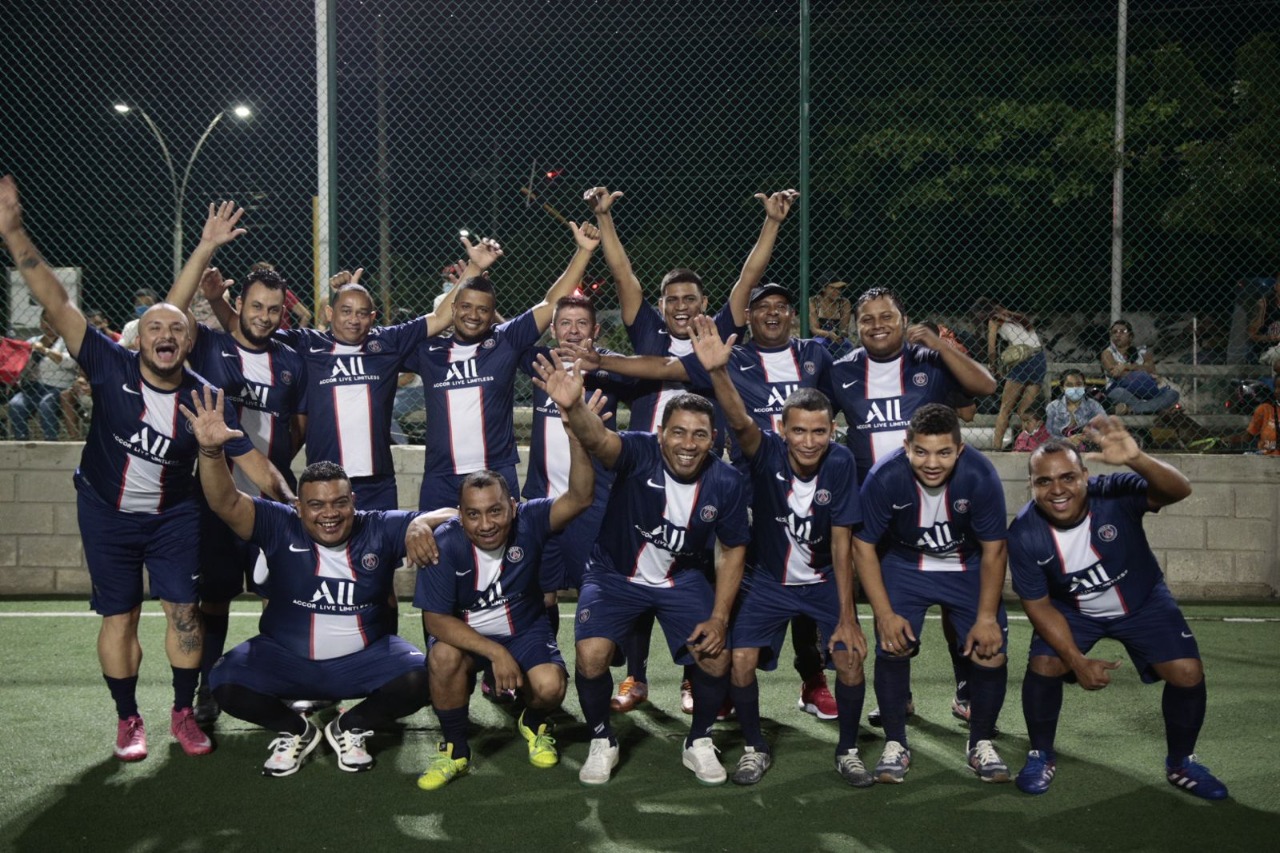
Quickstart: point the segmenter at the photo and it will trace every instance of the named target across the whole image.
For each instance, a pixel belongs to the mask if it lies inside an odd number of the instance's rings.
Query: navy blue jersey
[[[844,446],[832,443],[814,475],[806,479],[796,474],[791,466],[785,441],[773,431],[763,431],[760,448],[748,462],[753,488],[753,507],[752,538],[755,556],[754,574],[763,574],[783,584],[798,585],[829,581],[832,566],[831,533],[833,526],[850,527],[862,521],[855,463],[851,452]]]
[[[1009,562],[1014,589],[1021,598],[1033,601],[1047,596],[1087,616],[1104,619],[1120,617],[1139,609],[1164,577],[1146,538],[1141,517],[1150,510],[1146,480],[1136,473],[1123,472],[1088,479],[1088,510],[1084,519],[1071,528],[1059,528],[1047,520],[1031,501],[1021,509],[1009,529]]]
[[[502,548],[486,551],[479,549],[466,535],[458,518],[451,519],[435,531],[440,557],[438,564],[418,569],[414,605],[423,611],[457,617],[482,635],[493,637],[513,636],[546,619],[538,573],[543,549],[551,533],[550,522],[551,499],[536,499],[519,505],[507,543]]]
[[[751,341],[733,349],[726,369],[749,414],[759,428],[780,433],[783,404],[790,394],[800,388],[817,388],[831,399],[830,371],[832,360],[829,349],[817,340],[792,338],[784,347],[766,349]],[[694,353],[680,358],[689,376],[691,384],[700,387],[711,387],[711,378]],[[745,464],[736,442],[730,441],[731,459],[735,464]]]
[[[904,449],[900,447],[873,467],[861,489],[863,527],[855,534],[860,540],[877,545],[887,540],[888,550],[881,562],[922,571],[977,571],[981,560],[981,543],[1006,540],[1006,509],[1002,483],[991,461],[971,447],[960,453],[950,479],[935,489],[924,486],[915,477]]]
[[[240,346],[231,333],[201,325],[195,343],[188,357],[188,364],[217,388],[224,390],[226,404],[234,407],[241,428],[256,448],[266,456],[293,487],[295,482],[291,469],[295,449],[291,432],[291,419],[294,414],[307,414],[307,372],[304,360],[294,349],[276,338],[270,339],[261,351]],[[253,495],[258,490],[239,468],[233,465],[233,475],[240,490]]]
[[[729,464],[711,456],[696,480],[686,482],[678,479],[665,464],[657,436],[639,432],[621,432],[622,450],[613,468],[616,478],[589,567],[618,573],[635,583],[651,586],[674,586],[673,575],[691,569],[710,573],[714,567],[714,548],[717,538],[724,547],[744,546],[749,540],[744,477]]]
[[[91,326],[87,329],[76,360],[90,381],[95,407],[75,479],[108,506],[124,512],[161,513],[196,496],[195,464],[199,448],[189,422],[179,409],[179,405],[192,406],[191,392],[210,385],[200,376],[184,366],[180,387],[170,392],[150,386],[142,377],[138,353],[124,349]],[[247,437],[229,440],[224,449],[228,458],[239,457],[254,450]],[[239,429],[232,407],[225,410],[226,423],[233,429]]]
[[[869,470],[875,463],[903,445],[909,421],[916,410],[927,403],[949,404],[952,394],[958,387],[939,352],[920,345],[907,345],[900,356],[884,361],[873,359],[862,346],[835,362],[831,369],[832,400],[837,410],[844,413],[848,426],[847,441],[857,460],[860,481],[865,482]]]
[[[308,329],[279,330],[276,335],[300,354],[306,362],[308,383],[307,402],[309,409],[305,439],[307,464],[327,460],[341,464],[350,478],[394,476],[390,434],[393,407],[399,374],[414,347],[425,338],[426,320],[421,317],[405,324],[373,328],[362,345],[340,343],[331,333]]]
[[[422,376],[428,428],[431,436],[425,447],[425,476],[462,475],[484,469],[495,470],[519,464],[515,441],[513,417],[515,372],[522,352],[537,343],[542,333],[531,310],[491,329],[486,337],[474,343],[464,343],[449,336],[434,336],[420,343],[407,366]]]
[[[699,394],[710,400],[716,407],[716,453],[722,452],[726,428],[712,389],[709,382],[704,385],[690,383],[645,381],[638,386],[631,406],[630,429],[638,431],[657,432],[665,405],[672,398],[687,391]],[[648,303],[644,303],[632,324],[626,327],[628,336],[637,355],[682,357],[693,353],[692,341],[671,336],[660,313]],[[735,333],[742,335],[743,327],[735,326],[730,306],[726,303],[713,319],[723,341]]]
[[[359,651],[390,632],[387,618],[394,573],[404,559],[407,528],[418,513],[398,511],[356,511],[351,537],[344,544],[330,548],[315,542],[307,533],[294,509],[267,499],[255,498],[255,520],[251,540],[261,548],[269,573],[260,588],[268,602],[260,619],[259,631],[302,657],[321,660],[344,656]]]
[[[529,465],[522,494],[525,498],[556,497],[567,491],[569,468],[569,439],[557,405],[538,387],[534,385]],[[635,380],[602,370],[584,375],[584,398],[589,398],[596,389],[605,393],[606,404],[601,416],[608,414],[613,416],[603,421],[607,429],[616,430],[616,413],[620,399],[629,397],[636,384]],[[545,346],[526,349],[519,359],[519,369],[528,375],[534,375],[533,366],[539,354],[552,359],[551,350]],[[612,480],[612,473],[596,462],[596,490],[598,496]],[[602,354],[615,355],[611,351],[599,349]]]

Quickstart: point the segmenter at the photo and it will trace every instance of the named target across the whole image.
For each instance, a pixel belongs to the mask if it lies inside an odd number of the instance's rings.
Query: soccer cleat
[[[202,726],[211,725],[217,720],[222,711],[207,686],[202,685],[197,692],[194,708],[196,722]]]
[[[885,746],[875,770],[875,780],[882,783],[902,783],[909,769],[911,757],[910,751],[897,741],[888,741]]]
[[[1002,783],[1010,781],[1010,775],[1008,767],[998,754],[991,741],[983,739],[977,742],[967,753],[967,767],[976,774],[981,781],[992,783]]]
[[[768,751],[758,750],[751,746],[746,746],[731,779],[736,785],[753,785],[759,782],[771,765],[771,755]]]
[[[120,760],[127,762],[139,761],[146,758],[148,753],[145,727],[141,716],[135,714],[124,720],[118,720],[117,739],[113,754]]]
[[[837,718],[837,708],[835,699],[831,693],[824,673],[820,673],[802,684],[798,706],[800,710],[812,714],[822,720],[831,720]]]
[[[682,712],[687,715],[692,715],[694,710],[692,687],[690,680],[686,679],[681,682],[680,689],[680,703]]]
[[[339,769],[348,772],[362,772],[372,769],[375,762],[373,757],[365,748],[365,740],[374,733],[368,730],[355,728],[344,730],[339,729],[339,717],[335,717],[324,729],[325,737],[337,756]]]
[[[874,727],[882,727],[882,720],[880,708],[877,705],[868,715],[868,724]],[[915,715],[915,708],[913,699],[909,697],[906,709],[906,716],[910,717]]]
[[[517,720],[517,729],[527,743],[529,760],[533,766],[541,768],[549,768],[558,765],[559,757],[555,745],[555,740],[550,734],[546,723],[541,723],[536,731],[524,725],[524,711]]]
[[[1219,800],[1228,798],[1228,789],[1222,782],[1212,775],[1208,768],[1199,763],[1195,755],[1185,757],[1178,766],[1166,766],[1167,780],[1174,786],[1198,797],[1211,800]]]
[[[1033,795],[1038,795],[1047,792],[1056,772],[1056,762],[1053,754],[1048,751],[1033,750],[1027,753],[1026,763],[1015,779],[1015,785],[1022,792]]]
[[[642,703],[648,700],[648,687],[646,683],[636,681],[633,676],[628,676],[620,683],[617,694],[610,701],[611,710],[622,713],[628,713]]]
[[[611,744],[609,738],[595,738],[590,741],[589,753],[579,772],[579,782],[585,785],[605,785],[609,780],[613,769],[618,765],[620,748],[615,744]]]
[[[417,780],[418,787],[423,790],[436,790],[443,787],[457,777],[465,775],[469,772],[469,759],[464,757],[456,759],[452,758],[453,744],[441,742],[438,746],[438,751],[431,759],[429,765]]]
[[[951,712],[953,717],[963,722],[968,723],[971,715],[970,702],[957,697],[953,697],[951,705]]]
[[[174,709],[171,713],[171,733],[179,743],[185,753],[189,756],[199,756],[208,754],[213,751],[213,745],[210,739],[199,727],[196,721],[193,709],[189,706],[182,709]]]
[[[875,783],[875,779],[865,766],[856,747],[842,754],[837,754],[835,760],[836,770],[846,782],[852,786],[861,788],[870,787]]]
[[[298,771],[309,754],[315,750],[322,737],[322,731],[303,716],[306,728],[302,734],[294,734],[283,732],[270,744],[271,754],[263,766],[262,775],[270,777],[282,777],[292,775]]]
[[[684,748],[682,755],[682,761],[685,767],[693,771],[698,781],[705,785],[721,785],[727,780],[727,774],[717,757],[717,750],[710,737],[696,738],[692,743]]]

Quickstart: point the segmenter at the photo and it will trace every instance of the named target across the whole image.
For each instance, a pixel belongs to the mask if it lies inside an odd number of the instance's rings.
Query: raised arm
[[[228,300],[228,293],[235,280],[224,279],[217,268],[206,268],[199,281],[200,292],[208,302],[216,318],[226,331],[231,331],[238,321],[238,314]]]
[[[192,391],[192,407],[181,405],[180,409],[190,423],[199,446],[199,478],[208,506],[239,538],[248,540],[253,532],[256,511],[252,498],[236,488],[223,452],[225,442],[244,434],[228,427],[224,418],[224,392],[218,389],[216,397],[207,385],[201,391]]]
[[[73,358],[77,357],[87,329],[87,321],[41,255],[25,229],[17,185],[11,174],[0,178],[0,234],[30,292],[42,306],[52,327],[64,341]]]
[[[750,292],[762,279],[770,261],[780,225],[788,215],[793,204],[799,197],[799,192],[793,189],[787,189],[770,194],[756,193],[754,197],[762,202],[766,215],[757,241],[750,252],[731,291],[729,299],[734,325],[739,327],[747,325],[747,314]]]
[[[644,302],[642,286],[634,274],[631,264],[617,234],[611,211],[614,202],[623,196],[622,192],[611,192],[605,187],[596,187],[584,192],[584,199],[593,211],[600,234],[604,256],[614,282],[624,324],[628,326],[633,324]]]
[[[169,290],[165,300],[183,310],[187,311],[217,250],[246,233],[246,229],[237,226],[245,211],[233,202],[227,201],[219,205],[209,204],[208,213],[202,232],[200,241]]]
[[[1147,496],[1150,508],[1154,510],[1180,501],[1191,495],[1192,489],[1188,478],[1176,468],[1143,452],[1134,438],[1128,431],[1119,417],[1102,415],[1090,421],[1087,431],[1090,437],[1100,448],[1099,455],[1105,463],[1113,465],[1125,465],[1145,479],[1148,484]]]
[[[687,382],[689,378],[686,369],[677,357],[645,355],[626,356],[601,352],[595,348],[594,341],[588,339],[580,344],[561,343],[556,352],[565,361],[580,360],[585,370],[605,370],[633,378],[680,382]]]
[[[997,386],[995,378],[987,368],[954,347],[948,345],[930,328],[921,324],[914,324],[907,331],[906,338],[909,343],[922,345],[939,352],[944,365],[965,393],[972,396],[985,396],[995,393]]]
[[[568,225],[572,232],[576,246],[575,253],[564,271],[547,292],[543,300],[533,307],[534,318],[540,331],[545,331],[550,325],[553,318],[556,304],[560,299],[570,295],[581,285],[585,273],[592,256],[600,244],[600,233],[597,227],[583,221],[581,226],[569,220]]]
[[[581,404],[583,381],[580,364],[576,362],[567,372],[561,362],[550,360],[539,354],[533,365],[535,376],[531,377],[533,383],[547,394],[560,408],[565,423],[576,439],[589,454],[600,459],[606,468],[613,468],[621,452],[622,442],[618,435],[605,427],[602,419],[589,406]]]
[[[728,341],[722,341],[714,321],[703,314],[692,319],[692,336],[694,351],[702,366],[709,372],[716,397],[741,449],[748,458],[753,457],[759,449],[762,439],[761,430],[751,417],[727,370],[736,335],[731,335]]]

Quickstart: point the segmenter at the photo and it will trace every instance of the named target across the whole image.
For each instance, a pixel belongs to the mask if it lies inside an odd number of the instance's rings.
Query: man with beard
[[[166,650],[173,673],[174,699],[170,730],[189,756],[212,752],[212,744],[196,724],[192,704],[198,680],[204,630],[197,611],[199,518],[194,468],[199,446],[178,409],[179,402],[207,384],[183,364],[191,339],[186,313],[164,302],[147,309],[140,319],[138,352],[130,352],[89,326],[25,231],[16,183],[10,175],[0,180],[0,233],[26,283],[90,381],[96,406],[76,477],[78,519],[93,590],[91,606],[103,617],[97,644],[99,660],[118,715],[115,755],[126,762],[147,757],[146,729],[137,707],[136,688],[142,653],[137,631],[143,597],[143,563],[149,571],[151,593],[160,599],[167,619]],[[280,500],[293,499],[286,482],[266,458],[245,438],[230,441],[226,451],[260,489]]]

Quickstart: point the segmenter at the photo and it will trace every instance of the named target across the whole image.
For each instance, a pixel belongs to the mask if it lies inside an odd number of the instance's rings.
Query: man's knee
[[[578,641],[575,645],[575,666],[578,673],[587,678],[596,678],[607,672],[613,656],[614,643],[608,639],[600,638],[590,638]]]
[[[1169,685],[1180,688],[1188,688],[1195,687],[1203,681],[1204,677],[1203,665],[1199,659],[1191,658],[1185,658],[1161,663],[1154,665],[1155,672]]]
[[[855,686],[864,682],[863,658],[857,651],[851,650],[836,650],[831,657],[836,668],[837,680],[845,686]]]
[[[732,650],[731,656],[732,674],[732,682],[735,686],[744,687],[752,683],[756,677],[755,671],[758,665],[759,657],[759,649],[753,648],[740,648]]]
[[[1069,667],[1058,657],[1043,655],[1031,657],[1028,663],[1028,670],[1040,676],[1051,678],[1061,678],[1069,673]]]
[[[700,669],[714,677],[722,677],[728,673],[731,665],[731,655],[728,650],[722,649],[719,654],[712,656],[699,653],[695,654],[695,662]]]
[[[448,680],[466,675],[470,656],[457,647],[438,641],[431,645],[428,657],[428,668],[431,680]]]
[[[528,686],[528,700],[531,706],[540,709],[552,709],[562,704],[567,688],[567,677],[564,669],[554,664],[540,664],[526,672],[526,682]]]

